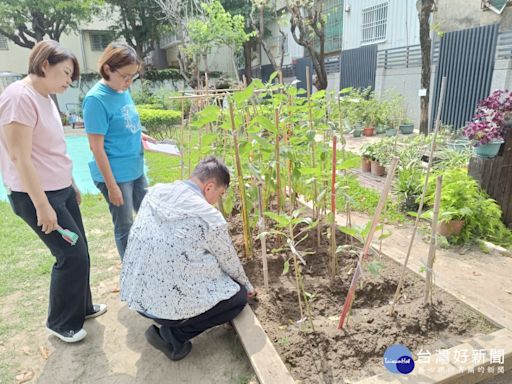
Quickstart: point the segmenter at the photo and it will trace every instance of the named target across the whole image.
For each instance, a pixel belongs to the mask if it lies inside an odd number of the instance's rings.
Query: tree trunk
[[[249,85],[252,81],[252,41],[250,40],[243,43],[244,66],[244,73],[246,80],[247,85]]]
[[[426,90],[426,95],[420,98],[420,133],[428,134],[429,130],[429,118],[428,114],[429,110],[430,86],[431,72],[431,50],[430,27],[429,21],[432,10],[434,4],[434,0],[421,0],[421,9],[419,14],[420,34],[420,41],[422,57],[421,80],[421,88]]]

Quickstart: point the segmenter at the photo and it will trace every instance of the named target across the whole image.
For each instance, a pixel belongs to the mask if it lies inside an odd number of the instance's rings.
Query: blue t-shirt
[[[142,129],[139,116],[129,91],[118,92],[99,81],[88,92],[83,102],[83,113],[85,129],[88,134],[97,134],[104,135],[104,147],[116,182],[125,182],[132,181],[143,175],[144,165],[142,139],[141,141]],[[89,164],[92,180],[99,182],[105,182],[94,158]]]

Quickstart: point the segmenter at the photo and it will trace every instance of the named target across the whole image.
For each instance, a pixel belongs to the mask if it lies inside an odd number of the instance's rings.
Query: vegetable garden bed
[[[434,305],[429,308],[423,306],[424,281],[409,271],[406,276],[406,282],[394,316],[387,315],[399,278],[399,265],[384,256],[372,255],[365,265],[347,326],[341,330],[337,329],[341,307],[348,291],[352,275],[357,262],[357,255],[349,252],[339,255],[339,271],[334,280],[328,278],[328,240],[323,237],[320,246],[316,246],[315,236],[311,233],[307,240],[301,244],[300,249],[315,252],[305,258],[307,265],[303,267],[304,289],[311,297],[312,321],[301,319],[292,267],[288,274],[283,275],[284,258],[279,253],[269,256],[268,265],[269,269],[270,291],[264,292],[260,259],[245,260],[245,268],[251,280],[259,290],[259,301],[252,308],[295,380],[302,383],[333,383],[354,382],[386,371],[383,365],[383,355],[387,347],[396,343],[404,344],[414,353],[429,351],[433,354],[440,349],[450,348],[472,337],[492,332],[498,329],[479,314],[471,310],[450,295],[440,290],[434,290]],[[237,233],[240,226],[236,218],[230,223],[237,247],[243,246],[242,235]],[[344,235],[338,233],[340,245],[349,241]],[[270,247],[280,248],[275,239],[270,239]]]

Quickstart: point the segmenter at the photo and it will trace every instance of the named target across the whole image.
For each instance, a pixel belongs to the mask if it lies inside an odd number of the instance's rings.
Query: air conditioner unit
[[[349,13],[351,9],[351,7],[349,3],[346,3],[345,6],[344,11],[345,9],[345,12]]]

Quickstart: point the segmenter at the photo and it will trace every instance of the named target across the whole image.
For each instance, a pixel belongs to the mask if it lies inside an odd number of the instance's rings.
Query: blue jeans
[[[129,233],[134,220],[133,217],[133,211],[138,212],[141,203],[147,191],[147,182],[146,178],[144,175],[132,181],[117,183],[122,193],[124,204],[118,207],[111,203],[108,196],[108,190],[105,183],[95,181],[95,184],[105,198],[109,205],[109,209],[112,216],[112,220],[114,225],[114,233],[116,245],[121,259],[123,259],[127,244]]]

